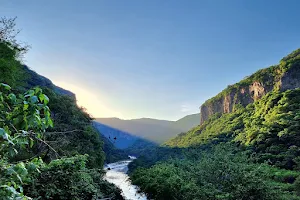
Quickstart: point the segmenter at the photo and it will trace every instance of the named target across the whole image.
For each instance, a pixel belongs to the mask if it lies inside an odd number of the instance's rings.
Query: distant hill
[[[288,153],[292,154],[290,148],[292,146],[299,149],[293,153],[298,156],[300,149],[297,145],[300,145],[298,137],[299,137],[300,91],[300,49],[298,49],[280,60],[279,64],[259,70],[253,74],[245,78],[239,82],[229,86],[221,92],[201,105],[201,124],[187,132],[179,135],[166,143],[170,147],[186,147],[195,146],[212,142],[231,140],[247,146],[252,145],[256,151],[262,153],[264,158],[271,158],[274,163],[276,157],[276,166],[283,165],[288,168],[292,168],[294,164],[293,156],[287,157]],[[285,158],[284,163],[281,159]]]
[[[103,136],[111,143],[114,144],[115,147],[119,149],[125,149],[130,147],[135,146],[140,143],[141,144],[153,144],[153,142],[148,141],[137,136],[131,134],[127,132],[116,129],[106,125],[102,124],[98,122],[93,122],[94,126],[101,134]]]
[[[46,87],[52,89],[56,93],[62,95],[67,95],[72,97],[75,98],[75,94],[70,91],[67,90],[53,84],[51,80],[39,74],[32,70],[27,66],[25,65],[21,65],[20,68],[21,68],[20,70],[24,71],[25,76],[27,77],[26,84],[25,88],[28,89],[38,86],[41,87]]]
[[[170,139],[174,137],[181,132],[185,132],[196,126],[200,123],[200,114],[192,114],[185,117],[176,121],[161,120],[148,118],[144,118],[128,120],[124,120],[117,118],[96,118],[95,121],[99,122],[104,125],[129,133],[136,136],[141,137],[160,144],[165,142]]]
[[[282,59],[278,64],[258,71],[235,84],[229,86],[214,97],[206,101],[201,107],[201,115],[200,124],[189,131],[181,134],[165,143],[165,146],[154,149],[146,149],[141,156],[130,164],[131,178],[132,183],[138,186],[142,192],[151,195],[152,199],[195,199],[226,199],[295,200],[300,200],[299,194],[300,142],[300,48]],[[142,170],[133,170],[141,167],[145,168]],[[187,181],[192,183],[186,188]]]
[[[200,114],[190,114],[192,115],[188,115],[178,120],[174,123],[174,126],[178,128],[179,129],[183,129],[183,132],[186,132],[186,130],[190,130],[191,128],[196,126],[199,125],[200,121]]]
[[[116,147],[120,149],[124,149],[127,148],[133,144],[138,138],[135,136],[128,133],[124,131],[119,130],[103,124],[96,122],[94,122],[94,127],[106,138]]]

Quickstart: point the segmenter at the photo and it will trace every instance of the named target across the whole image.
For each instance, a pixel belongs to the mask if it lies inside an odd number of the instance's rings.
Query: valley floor
[[[143,194],[138,193],[138,189],[137,186],[133,185],[130,180],[129,176],[127,174],[128,168],[128,164],[133,161],[132,160],[132,159],[128,160],[120,161],[113,163],[107,164],[105,167],[106,174],[104,177],[104,179],[111,183],[115,184],[116,186],[122,190],[122,195],[125,199],[132,200],[147,200],[147,197]]]

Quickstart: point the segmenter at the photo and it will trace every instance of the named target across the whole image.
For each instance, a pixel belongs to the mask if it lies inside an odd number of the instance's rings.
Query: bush
[[[274,194],[275,190],[265,181],[265,177],[259,171],[260,167],[257,165],[253,166],[247,162],[247,156],[243,154],[234,154],[231,147],[221,145],[217,147],[211,152],[203,152],[198,161],[180,160],[175,160],[155,165],[149,169],[137,169],[132,175],[133,184],[138,185],[142,191],[146,193],[151,198],[160,200],[161,199],[202,199],[243,200],[254,200],[258,199],[263,200],[273,200],[278,197]]]
[[[51,161],[48,165],[44,165],[41,169],[41,173],[37,174],[34,180],[26,187],[27,195],[33,197],[37,199],[54,199],[61,200],[65,199],[80,200],[89,200],[94,199],[105,198],[109,197],[115,199],[122,199],[121,194],[120,196],[121,191],[113,185],[103,180],[103,170],[98,169],[89,169],[85,166],[88,159],[88,155],[78,155],[73,157],[67,158],[63,158]]]

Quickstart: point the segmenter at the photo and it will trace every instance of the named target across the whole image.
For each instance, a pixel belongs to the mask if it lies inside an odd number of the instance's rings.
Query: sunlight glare
[[[76,96],[77,104],[82,107],[86,109],[88,113],[94,117],[98,118],[101,117],[118,117],[122,118],[122,114],[111,109],[107,106],[105,104],[102,100],[101,102],[101,97],[99,94],[95,94],[87,89],[78,86],[73,84],[60,81],[55,81],[54,83],[58,86],[70,91],[72,91]]]

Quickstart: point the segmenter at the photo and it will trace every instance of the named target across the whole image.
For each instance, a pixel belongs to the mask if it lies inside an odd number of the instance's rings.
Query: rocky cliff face
[[[233,111],[236,106],[240,105],[244,107],[253,102],[259,99],[267,93],[273,90],[278,90],[283,91],[300,87],[300,49],[298,49],[280,61],[280,64],[265,69],[259,70],[259,71],[236,84],[229,86],[224,90],[216,96],[206,101],[200,108],[200,124],[209,119],[210,116],[216,113],[229,113]]]

